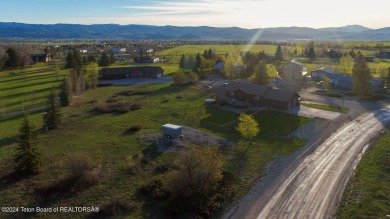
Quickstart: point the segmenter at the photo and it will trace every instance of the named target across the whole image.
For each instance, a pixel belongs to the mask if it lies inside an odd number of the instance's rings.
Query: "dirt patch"
[[[183,137],[179,138],[169,139],[163,137],[162,133],[158,133],[154,134],[144,135],[139,138],[142,144],[150,145],[157,144],[159,152],[172,151],[185,148],[190,144],[194,144],[200,146],[209,146],[214,145],[218,147],[230,146],[234,146],[235,144],[234,142],[230,142],[225,139],[208,134],[196,129],[188,127],[183,126],[182,131]]]
[[[141,91],[130,90],[126,91],[120,92],[117,94],[115,95],[128,96],[143,95],[149,94],[152,92],[148,91]]]

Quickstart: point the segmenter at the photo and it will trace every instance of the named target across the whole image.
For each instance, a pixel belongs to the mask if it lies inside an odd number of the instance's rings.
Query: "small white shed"
[[[169,124],[170,123],[163,125],[163,132],[164,136],[172,138],[174,138],[182,136],[182,127],[177,125]]]

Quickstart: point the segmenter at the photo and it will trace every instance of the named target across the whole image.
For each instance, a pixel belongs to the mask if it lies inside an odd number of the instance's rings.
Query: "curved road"
[[[384,125],[390,123],[390,105],[379,110],[363,114],[354,120],[343,125],[320,145],[309,155],[297,163],[291,170],[284,173],[264,192],[258,197],[253,197],[248,199],[244,199],[234,211],[227,217],[235,218],[332,218],[349,177],[357,165],[368,144],[373,140],[384,127]]]

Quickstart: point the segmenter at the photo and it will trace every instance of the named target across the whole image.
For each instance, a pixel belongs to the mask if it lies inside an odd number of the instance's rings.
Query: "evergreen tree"
[[[14,161],[16,162],[15,172],[19,174],[26,175],[33,174],[38,172],[41,165],[41,156],[38,150],[37,132],[34,125],[29,122],[28,114],[24,114],[24,119],[22,125],[19,130],[18,138],[19,142],[18,146],[16,149],[16,153],[14,157]]]
[[[213,59],[214,55],[213,56],[213,52],[211,48],[209,48],[208,53],[208,59]]]
[[[68,106],[70,104],[71,94],[71,89],[69,87],[69,82],[68,78],[64,78],[59,88],[60,88],[59,97],[60,105],[63,107]]]
[[[70,68],[70,69],[75,71],[78,75],[81,72],[83,64],[83,59],[79,50],[75,49],[72,49],[67,55],[65,64],[65,68]]]
[[[110,60],[110,64],[114,64],[116,62],[116,58],[114,54],[111,54],[109,60]]]
[[[203,56],[205,59],[209,59],[208,53],[207,49],[205,49],[203,55]]]
[[[101,66],[104,67],[108,67],[110,64],[110,59],[106,52],[103,52],[100,58],[98,63],[100,67]]]
[[[370,82],[371,76],[370,69],[366,62],[366,60],[364,56],[359,52],[358,53],[356,59],[356,61],[353,68],[353,86],[352,88],[354,93],[355,93],[362,96],[367,96],[371,94],[373,90]]]
[[[43,130],[45,130],[45,131],[54,129],[58,128],[61,123],[61,116],[62,118],[59,108],[59,104],[55,94],[54,86],[51,92],[48,97],[46,113],[43,116]]]
[[[314,42],[310,42],[309,45],[309,49],[307,55],[308,58],[313,60],[314,58],[315,60],[316,56],[314,46]]]
[[[265,63],[264,62],[260,62],[257,66],[255,72],[254,78],[252,79],[252,83],[255,84],[264,85],[268,85],[269,83],[269,77],[267,71],[267,67]]]
[[[282,46],[278,45],[275,55],[275,60],[279,61],[283,61],[284,59],[281,47]]]
[[[185,61],[185,56],[184,53],[181,57],[179,64],[179,68],[185,68],[185,64],[186,60]]]
[[[197,53],[195,61],[195,65],[193,69],[194,72],[199,73],[201,71],[202,67],[202,59],[199,53]]]
[[[18,67],[22,65],[22,59],[21,54],[14,49],[14,48],[11,47],[6,50],[7,57],[4,64],[5,67],[14,68]]]

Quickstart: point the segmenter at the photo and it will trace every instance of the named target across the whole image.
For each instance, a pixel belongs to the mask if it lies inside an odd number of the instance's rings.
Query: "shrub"
[[[177,73],[172,76],[172,81],[173,79],[174,84],[184,84],[185,82],[186,77],[184,73],[180,72],[181,73]]]
[[[101,113],[126,113],[130,111],[133,111],[138,110],[142,108],[142,105],[139,103],[120,102],[119,102],[116,102],[112,103],[108,103],[98,104],[95,109],[96,110]]]
[[[115,198],[101,204],[99,207],[99,212],[95,212],[90,214],[89,218],[108,218],[125,214],[126,213],[134,212],[138,207],[137,203],[133,202],[130,202],[122,198]]]
[[[139,188],[139,192],[144,195],[149,195],[154,198],[161,199],[165,198],[167,195],[167,194],[163,187],[163,182],[160,176],[156,178],[154,178],[146,182]]]
[[[85,190],[98,183],[100,178],[102,177],[102,172],[100,168],[93,162],[91,158],[81,155],[75,155],[66,161],[64,169],[66,170],[62,177],[59,177],[55,182],[45,185],[37,190],[40,195],[47,196],[51,196],[57,194],[74,193],[81,192]]]

